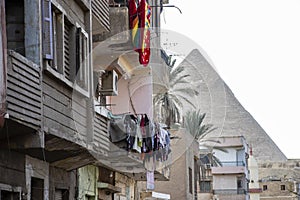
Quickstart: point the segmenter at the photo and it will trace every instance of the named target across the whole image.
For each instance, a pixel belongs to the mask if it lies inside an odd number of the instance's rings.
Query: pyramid
[[[198,49],[193,49],[179,65],[184,67],[190,76],[192,85],[198,89],[199,93],[196,106],[200,109],[202,113],[206,113],[206,117],[204,123],[212,123],[217,129],[210,133],[207,137],[229,136],[242,135],[246,138],[247,143],[253,148],[253,155],[256,159],[258,163],[269,161],[283,162],[287,160],[287,158],[264,130],[248,111],[243,107],[234,95],[230,88],[226,84],[208,61]]]

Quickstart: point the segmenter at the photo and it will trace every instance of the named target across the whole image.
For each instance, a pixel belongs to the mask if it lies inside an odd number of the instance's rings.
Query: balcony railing
[[[228,161],[224,162],[221,162],[221,166],[223,167],[234,166],[245,166],[245,162],[243,161]]]
[[[223,194],[227,195],[238,194],[244,195],[242,194],[247,194],[247,190],[243,189],[216,189],[218,190],[213,190],[213,194],[221,194],[225,195]]]

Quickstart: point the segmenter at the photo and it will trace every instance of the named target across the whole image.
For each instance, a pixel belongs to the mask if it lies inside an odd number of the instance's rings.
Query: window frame
[[[85,77],[89,77],[89,70],[88,70],[90,65],[89,54],[89,36],[87,32],[77,23],[76,26],[76,62],[75,77],[75,81],[77,85],[84,89],[88,89],[88,81],[89,79]]]
[[[267,185],[263,185],[263,191],[264,191],[268,190],[268,186]]]
[[[90,64],[91,64],[89,52],[90,50],[90,38],[88,32],[83,29],[80,25],[68,16],[66,11],[55,1],[51,1],[50,13],[51,13],[51,32],[49,36],[52,42],[51,46],[52,50],[52,57],[43,57],[43,62],[44,70],[48,72],[71,88],[74,89],[86,97],[90,97],[90,88],[89,83],[91,79],[90,74]],[[78,29],[80,29],[82,37],[86,41],[85,48],[85,54],[86,58],[85,62],[85,66],[82,70],[81,80],[77,80],[76,73],[76,69],[77,63],[80,58],[78,60],[76,53],[77,46],[76,35]],[[69,66],[70,64],[69,75],[66,71],[65,60],[65,42],[64,38],[66,22],[72,26],[71,35],[69,43],[71,44],[70,51],[70,61]],[[62,21],[58,24],[57,17],[60,17]],[[56,17],[54,20],[53,17]]]

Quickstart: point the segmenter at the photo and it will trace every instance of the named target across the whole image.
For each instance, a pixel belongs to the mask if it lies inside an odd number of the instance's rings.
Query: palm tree
[[[174,67],[174,62],[169,61],[167,64],[169,63],[168,74],[169,82],[165,85],[166,89],[164,92],[156,94],[153,99],[154,105],[156,109],[155,109],[163,120],[165,124],[169,127],[173,124],[180,121],[182,117],[182,113],[183,105],[187,103],[194,108],[196,108],[194,104],[190,99],[196,95],[198,95],[198,91],[192,88],[188,79],[190,75],[184,73],[185,67],[181,66]]]
[[[214,149],[218,149],[222,151],[227,151],[223,149],[213,145],[213,143],[219,143],[219,142],[213,139],[209,139],[205,138],[208,134],[216,129],[212,124],[203,124],[204,119],[206,115],[206,113],[201,113],[200,110],[194,110],[192,111],[188,111],[184,117],[184,126],[189,134],[190,134],[199,142],[199,146],[201,146],[206,147],[206,151],[209,158],[210,164],[212,164],[215,166],[221,165],[221,162],[213,155],[212,150]]]
[[[200,110],[195,111],[195,110],[193,111],[189,111],[187,112],[185,117],[184,118],[184,125],[189,133],[199,142],[203,141],[204,138],[207,134],[216,129],[212,124],[203,124],[203,121],[206,115],[206,113],[201,114]]]

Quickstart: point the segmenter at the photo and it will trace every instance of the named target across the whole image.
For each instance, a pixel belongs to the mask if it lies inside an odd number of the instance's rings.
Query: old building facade
[[[259,164],[259,185],[262,191],[260,195],[260,199],[278,199],[282,200],[287,199],[293,199],[298,200],[300,196],[300,192],[299,187],[300,183],[299,174],[299,169],[300,163],[298,159],[290,159],[286,162],[267,162]]]
[[[223,136],[225,137],[211,138],[210,137],[212,150],[207,149],[202,150],[200,157],[200,161],[199,186],[198,198],[201,199],[227,200],[232,199],[248,200],[250,196],[249,195],[249,178],[248,161],[249,155],[248,144],[243,136]]]
[[[137,108],[146,106],[138,102],[148,102],[147,109],[136,111],[147,115],[152,120],[151,104],[152,100],[152,74],[150,67],[144,67],[141,73],[133,73],[136,80],[148,74],[146,88],[142,93],[135,92],[139,89],[122,87],[130,81],[134,81],[123,63],[129,63],[134,68],[140,63],[135,62],[137,55],[133,53],[128,55],[122,52],[123,58],[119,55],[105,65],[96,61],[108,55],[93,53],[97,46],[121,31],[127,31],[126,43],[130,38],[128,23],[128,13],[127,2],[99,0],[49,0],[35,1],[25,0],[20,1],[0,0],[1,19],[0,52],[1,56],[0,81],[1,104],[0,111],[0,199],[51,199],[138,199],[139,195],[136,189],[136,181],[146,180],[146,174],[149,170],[145,168],[145,162],[138,153],[130,156],[130,152],[120,148],[111,142],[109,125],[113,115],[125,112],[132,112],[136,114],[128,105],[125,111],[123,105],[129,102]],[[155,179],[168,179],[165,168],[151,166]],[[102,86],[107,79],[110,91],[104,91]],[[154,9],[155,16],[150,19],[159,19],[158,7]],[[150,1],[151,5],[161,5],[161,1]],[[113,73],[112,83],[105,75]],[[122,21],[126,22],[121,27],[117,22]],[[121,96],[111,98],[119,92]],[[121,95],[129,91],[126,97]],[[116,107],[111,106],[116,103]]]

